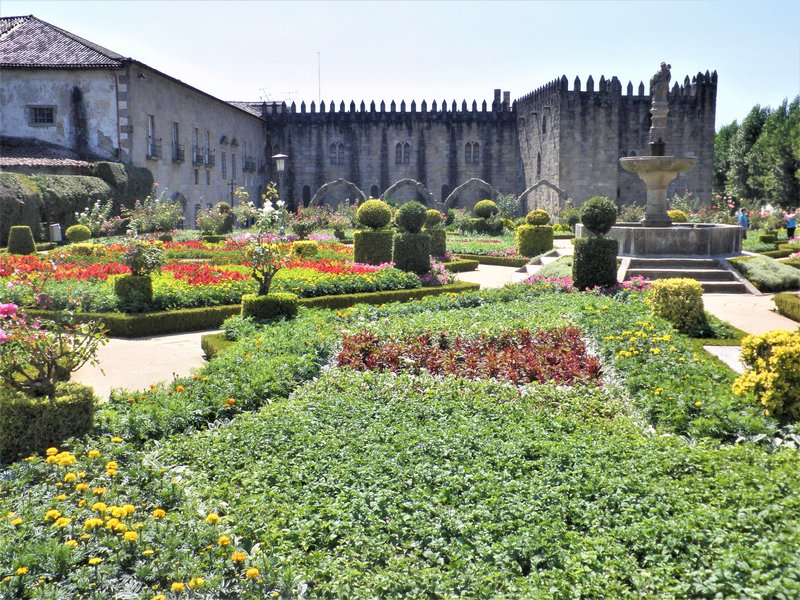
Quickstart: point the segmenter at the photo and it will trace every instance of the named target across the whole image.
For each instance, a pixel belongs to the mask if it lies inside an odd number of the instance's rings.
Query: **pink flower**
[[[10,340],[10,337],[4,330],[0,329],[0,344],[2,344]]]
[[[0,304],[0,318],[10,317],[14,317],[17,313],[18,308],[17,304],[9,303],[7,304]]]

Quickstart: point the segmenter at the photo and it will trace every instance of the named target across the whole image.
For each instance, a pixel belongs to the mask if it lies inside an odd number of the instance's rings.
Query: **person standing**
[[[738,221],[738,225],[743,228],[743,239],[747,239],[747,231],[749,227],[749,223],[747,211],[745,208],[741,208],[738,215],[737,219]]]
[[[794,239],[797,223],[797,213],[795,208],[790,208],[787,212],[783,212],[783,215],[786,222],[785,226],[787,231],[787,237],[790,241],[793,237]]]

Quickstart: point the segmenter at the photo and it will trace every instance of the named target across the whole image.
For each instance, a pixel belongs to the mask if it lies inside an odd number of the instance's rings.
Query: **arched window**
[[[338,144],[338,164],[341,164],[340,165],[345,163],[345,148],[343,143],[339,143],[341,144]]]
[[[378,185],[372,185],[370,191],[370,197],[373,198],[378,198],[380,195],[380,190]]]
[[[337,163],[337,145],[335,144],[331,144],[330,149],[330,164],[332,165],[336,165]]]
[[[475,142],[473,143],[472,154],[473,164],[480,164],[481,157],[480,154],[480,147],[479,143]]]
[[[465,163],[468,164],[472,164],[472,144],[469,142],[465,144]]]
[[[536,170],[536,174],[537,178],[541,178],[541,165],[542,167],[541,153],[537,153]]]
[[[546,115],[543,115],[542,120],[542,133],[543,135],[547,133],[547,119]]]
[[[410,162],[411,147],[410,143],[405,143],[403,147],[403,163],[405,164],[409,164]]]
[[[402,164],[403,160],[403,147],[401,143],[397,143],[395,148],[396,154],[396,164]]]
[[[303,206],[307,206],[310,201],[311,197],[310,186],[306,185],[305,185],[302,192],[302,196]]]

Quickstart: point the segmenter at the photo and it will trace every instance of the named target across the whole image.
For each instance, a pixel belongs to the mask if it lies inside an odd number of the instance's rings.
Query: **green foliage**
[[[430,235],[423,233],[413,233],[408,232],[399,234],[394,237],[392,259],[398,269],[415,273],[422,276],[430,270],[431,240]]]
[[[431,229],[427,229],[426,232],[430,237],[431,241],[431,256],[439,257],[443,257],[447,250],[447,233],[445,229],[440,227],[438,227]]]
[[[135,275],[134,274],[117,276],[113,281],[113,289],[119,300],[118,305],[119,309],[128,313],[146,312],[152,308],[153,300],[153,284],[150,275]]]
[[[196,225],[204,240],[206,237],[217,236],[221,237],[232,230],[233,224],[233,216],[231,212],[224,213],[216,208],[209,208],[198,213],[196,221]],[[230,224],[230,230],[226,229]]]
[[[89,227],[81,224],[77,224],[71,226],[66,229],[65,234],[66,238],[72,243],[78,243],[86,241],[92,237],[92,233]]]
[[[224,333],[214,333],[201,336],[201,348],[206,359],[210,360],[231,346],[233,342],[227,339]]]
[[[800,333],[778,330],[759,335],[748,336],[742,342],[742,361],[746,367],[745,373],[734,383],[733,392],[742,395],[752,392],[756,394],[767,415],[772,415],[784,421],[797,421],[800,417]]]
[[[281,292],[275,292],[262,296],[247,294],[242,297],[242,316],[258,319],[267,319],[286,318],[290,319],[296,316],[298,308],[298,298],[296,294]]]
[[[38,174],[30,177],[40,192],[40,200],[43,213],[48,221],[61,223],[65,226],[75,223],[75,213],[79,214],[99,201],[104,201],[113,196],[113,189],[104,181],[96,177],[77,175],[54,175]]]
[[[98,401],[91,387],[75,383],[61,382],[56,384],[54,397],[33,397],[27,394],[4,387],[0,387],[0,460],[7,461],[32,453],[42,452],[49,447],[54,446],[71,437],[84,435],[92,429],[95,406]]]
[[[496,202],[498,209],[498,216],[504,219],[510,219],[512,220],[516,218],[518,214],[518,203],[516,195],[512,194],[503,194],[501,193],[497,195]]]
[[[183,209],[180,203],[169,199],[166,189],[158,194],[155,185],[150,194],[143,200],[136,199],[132,208],[124,208],[121,213],[128,223],[128,230],[137,234],[171,231],[176,228],[177,224],[183,217]]]
[[[505,229],[505,220],[495,217],[488,218],[472,218],[462,223],[461,232],[472,232],[484,235],[497,236],[502,235]]]
[[[603,287],[616,285],[617,281],[617,265],[618,243],[615,239],[599,237],[578,238],[575,242],[573,269],[573,285],[580,290],[593,288],[597,286]],[[600,230],[601,228],[599,219],[591,222]]]
[[[215,244],[223,242],[228,238],[224,235],[202,235],[201,237],[202,241],[211,244]]]
[[[654,314],[670,322],[680,332],[692,336],[696,336],[707,327],[702,297],[703,292],[702,287],[696,280],[683,278],[675,278],[673,279],[660,279],[653,282],[648,298]]]
[[[294,242],[293,241],[291,250],[292,254],[298,257],[307,258],[316,256],[319,252],[319,245],[317,241],[309,240],[298,240]]]
[[[8,253],[16,255],[29,255],[36,253],[36,247],[31,228],[26,225],[15,225],[10,227],[8,238]]]
[[[499,213],[499,209],[496,203],[491,200],[485,199],[476,203],[473,209],[474,214],[481,219],[488,219],[498,214]]]
[[[572,276],[573,266],[573,256],[563,256],[553,262],[545,264],[538,270],[536,274],[544,278],[551,278],[558,279]]]
[[[430,209],[426,211],[426,217],[424,227],[429,230],[439,227],[443,221],[442,213],[435,209]]]
[[[358,230],[354,232],[354,261],[360,263],[378,265],[391,262],[392,258],[392,249],[394,232],[390,230]]]
[[[475,271],[478,267],[480,263],[476,260],[464,259],[457,258],[443,263],[446,269],[452,273]]]
[[[520,225],[516,230],[517,253],[523,256],[530,257],[537,256],[553,249],[553,228],[549,226]]]
[[[561,224],[567,224],[574,232],[575,225],[581,221],[581,211],[570,204],[568,204],[565,208],[560,211],[558,216]]]
[[[40,192],[32,180],[27,175],[5,172],[0,172],[0,246],[6,246],[8,239],[8,233],[11,226],[16,225],[28,225],[38,240],[40,234],[40,223],[41,219],[39,206],[40,198]]]
[[[427,209],[422,203],[415,201],[411,201],[403,204],[397,211],[395,218],[397,224],[402,231],[413,234],[417,234],[421,231],[427,220]]]
[[[800,288],[800,271],[766,256],[731,258],[730,263],[746,278],[762,292],[778,292]]]
[[[645,206],[641,205],[629,204],[620,207],[618,218],[618,222],[631,223],[638,223],[645,217]]]
[[[666,212],[673,223],[688,223],[688,217],[684,211],[677,209],[673,209]]]
[[[501,256],[495,256],[480,254],[463,253],[458,253],[458,257],[469,260],[475,260],[480,264],[513,267],[519,268],[527,264],[529,259],[525,257]]]
[[[133,276],[145,276],[158,271],[166,262],[162,246],[158,244],[140,240],[133,243],[124,253],[122,257],[122,263],[129,268]]]
[[[773,298],[773,302],[775,303],[777,310],[780,314],[796,321],[800,322],[800,296],[796,293],[778,293]]]
[[[759,242],[763,244],[767,244],[772,245],[776,243],[777,239],[777,235],[773,233],[767,234],[759,234],[758,237]]]
[[[359,223],[366,227],[376,230],[386,227],[391,222],[392,216],[392,211],[388,204],[380,200],[374,199],[369,199],[360,205],[356,214]]]
[[[616,221],[617,215],[617,208],[613,201],[607,198],[600,196],[594,196],[586,201],[582,208],[581,217],[581,221],[588,231],[597,236],[602,236],[609,232]]]
[[[146,197],[154,185],[153,175],[147,168],[110,162],[97,162],[92,164],[92,174],[106,182],[113,189],[112,196],[118,202],[119,206],[130,208],[134,206],[135,200]]]
[[[550,215],[545,210],[539,209],[534,209],[527,214],[525,218],[527,224],[534,226],[543,226],[548,224],[550,220]]]

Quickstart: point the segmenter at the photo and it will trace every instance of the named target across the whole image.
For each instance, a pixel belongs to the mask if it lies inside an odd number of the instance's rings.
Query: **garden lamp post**
[[[283,194],[284,190],[283,185],[283,180],[285,171],[287,155],[283,154],[277,154],[272,156],[272,158],[275,163],[276,170],[278,175],[278,191],[279,199],[283,199]],[[281,236],[285,236],[285,226],[284,217],[282,211],[281,216],[280,230],[279,232]]]

